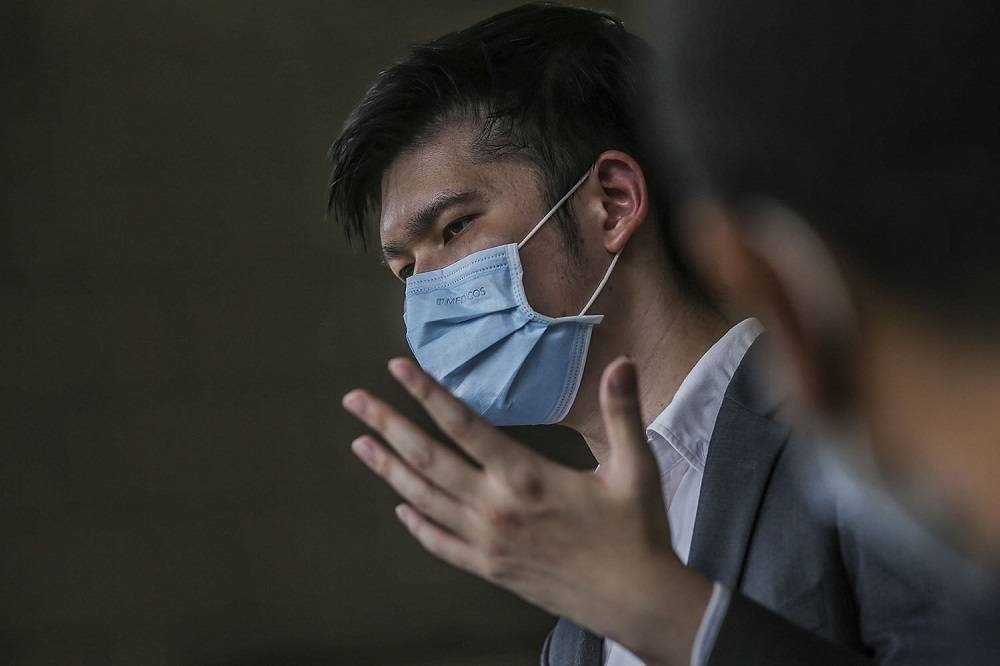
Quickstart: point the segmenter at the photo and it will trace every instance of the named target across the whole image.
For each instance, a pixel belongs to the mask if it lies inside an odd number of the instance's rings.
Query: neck
[[[665,280],[651,280],[648,274],[621,275],[594,306],[594,311],[605,313],[606,319],[594,329],[585,372],[574,404],[563,423],[581,434],[599,463],[607,460],[609,449],[598,400],[600,379],[605,367],[618,356],[629,355],[639,371],[639,399],[643,423],[648,424],[670,403],[683,380],[701,357],[728,329],[727,323],[716,313],[664,287]],[[634,298],[622,299],[617,294],[633,294]]]

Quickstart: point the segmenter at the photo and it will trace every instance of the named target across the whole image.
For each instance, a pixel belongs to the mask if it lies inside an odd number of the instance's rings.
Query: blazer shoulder
[[[750,412],[764,418],[772,418],[786,398],[786,392],[772,357],[772,349],[771,336],[766,332],[762,332],[751,344],[734,373],[726,390],[724,401],[735,403]]]

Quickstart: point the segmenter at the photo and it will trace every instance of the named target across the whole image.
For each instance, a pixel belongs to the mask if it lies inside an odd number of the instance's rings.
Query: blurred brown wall
[[[401,319],[401,288],[371,255],[350,252],[333,222],[323,220],[326,148],[375,73],[406,47],[517,3],[505,2],[153,2],[5,3],[0,11],[4,176],[0,228],[0,416],[3,438],[0,466],[0,662],[8,664],[396,664],[531,664],[553,619],[514,597],[436,561],[421,550],[392,516],[396,496],[351,456],[348,442],[361,431],[338,407],[341,394],[360,383],[405,403],[384,372],[385,359],[406,351]],[[551,429],[533,433],[534,443],[555,455],[585,461],[582,442]],[[631,8],[615,2],[602,4],[629,17]]]

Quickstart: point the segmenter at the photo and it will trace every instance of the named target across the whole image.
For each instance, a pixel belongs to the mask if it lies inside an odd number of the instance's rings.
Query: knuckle
[[[433,492],[426,482],[417,483],[410,494],[409,500],[417,510],[425,514],[433,502]]]
[[[425,521],[421,520],[412,525],[411,532],[414,538],[429,552],[436,555],[438,550],[437,543],[433,537],[433,534]]]
[[[419,379],[414,386],[414,393],[417,400],[422,402],[426,402],[432,398],[435,387],[431,380],[428,377],[421,374]]]
[[[431,446],[426,442],[418,442],[413,444],[409,452],[409,460],[414,467],[419,470],[427,470],[433,465],[435,457]]]
[[[513,570],[505,549],[500,545],[495,543],[488,546],[484,553],[484,565],[483,565],[485,577],[492,582],[503,582],[509,580],[512,576]]]
[[[523,518],[519,511],[511,507],[501,506],[495,506],[487,509],[486,514],[487,521],[492,529],[501,532],[506,532],[519,528],[523,523]]]
[[[525,465],[522,465],[511,471],[510,484],[516,495],[529,501],[536,502],[542,500],[545,495],[545,484],[541,476],[536,469]]]
[[[383,454],[376,449],[372,453],[370,459],[367,461],[372,471],[381,477],[388,479],[393,471],[389,462]]]
[[[484,546],[484,553],[488,560],[495,564],[503,563],[506,559],[508,551],[508,546],[503,540],[495,539],[491,539],[486,542]]]
[[[380,432],[384,432],[387,426],[388,420],[387,410],[384,404],[376,400],[372,400],[366,412],[366,421],[372,428]]]
[[[411,531],[414,537],[423,545],[430,550],[431,539],[427,529],[426,523],[422,520],[416,520],[411,527]]]
[[[445,423],[445,429],[448,435],[455,439],[461,439],[467,436],[471,431],[475,423],[475,417],[469,409],[458,409],[449,417]]]

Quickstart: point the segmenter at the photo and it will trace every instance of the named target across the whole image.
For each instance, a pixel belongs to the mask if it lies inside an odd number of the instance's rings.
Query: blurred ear
[[[685,218],[693,264],[701,277],[739,316],[757,316],[773,335],[786,373],[803,406],[821,415],[839,414],[852,393],[856,322],[848,291],[841,270],[824,244],[800,218],[779,203],[761,202],[741,210],[738,219],[713,202],[697,202],[687,208]]]
[[[639,164],[628,154],[620,151],[607,151],[598,156],[595,162],[593,179],[596,183],[587,189],[595,198],[594,205],[600,205],[603,222],[602,228],[604,248],[611,253],[619,253],[647,217],[649,204],[645,177]]]

